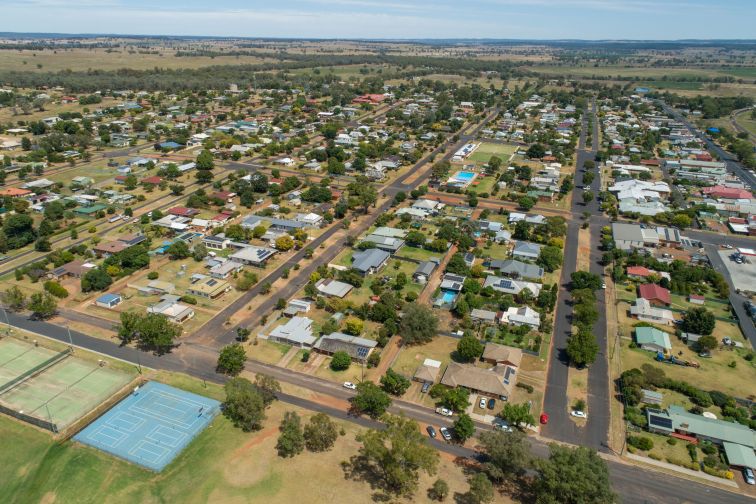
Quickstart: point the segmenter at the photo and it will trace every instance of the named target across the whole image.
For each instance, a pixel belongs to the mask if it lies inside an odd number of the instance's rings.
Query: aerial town
[[[0,491],[4,502],[396,502],[461,502],[470,503],[749,502],[756,497],[756,172],[756,45],[735,48],[740,78],[689,83],[656,78],[620,51],[616,57],[632,77],[614,78],[585,52],[554,45],[394,45],[388,42],[74,38],[33,39],[5,34],[0,41],[0,427]],[[117,55],[124,69],[143,57],[148,61],[130,73],[76,61]],[[730,52],[714,48],[708,57],[730,66]],[[672,55],[698,68],[682,46]],[[640,45],[633,58],[656,52]],[[577,58],[573,74],[566,57]]]

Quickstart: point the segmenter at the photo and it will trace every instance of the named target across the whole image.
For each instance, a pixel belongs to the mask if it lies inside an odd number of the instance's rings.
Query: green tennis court
[[[55,424],[58,430],[62,430],[98,406],[131,381],[133,376],[71,355],[66,356],[59,353],[18,340],[6,338],[0,341],[0,404],[15,411]],[[31,377],[23,376],[57,355],[62,355],[58,360]],[[12,386],[5,388],[10,382]]]
[[[33,344],[10,338],[4,338],[0,340],[0,386],[12,380],[55,356],[58,352],[43,347],[35,346]]]

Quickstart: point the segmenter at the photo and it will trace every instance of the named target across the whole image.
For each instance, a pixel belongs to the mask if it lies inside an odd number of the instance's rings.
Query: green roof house
[[[665,332],[652,327],[636,327],[635,332],[636,342],[642,349],[657,352],[667,352],[671,350],[672,346],[670,342],[669,335]]]

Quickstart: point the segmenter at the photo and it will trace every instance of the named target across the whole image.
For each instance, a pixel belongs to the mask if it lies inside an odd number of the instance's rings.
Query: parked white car
[[[356,390],[357,386],[353,383],[348,381],[343,383],[343,387],[352,390]]]
[[[586,419],[587,418],[587,414],[585,412],[577,410],[573,410],[572,412],[571,410],[571,415],[574,417]]]
[[[450,410],[446,408],[438,408],[434,411],[438,414],[449,417],[453,416],[453,411]]]

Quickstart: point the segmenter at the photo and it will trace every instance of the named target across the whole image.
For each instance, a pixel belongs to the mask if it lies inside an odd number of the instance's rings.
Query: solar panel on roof
[[[206,285],[211,286],[215,286],[217,284],[217,280],[213,279],[212,279],[206,283],[208,284]]]
[[[671,430],[672,428],[672,420],[669,418],[654,415],[650,415],[649,420],[650,424],[658,427]]]
[[[365,347],[359,347],[357,350],[357,357],[360,358],[365,358],[369,352],[369,349]]]

